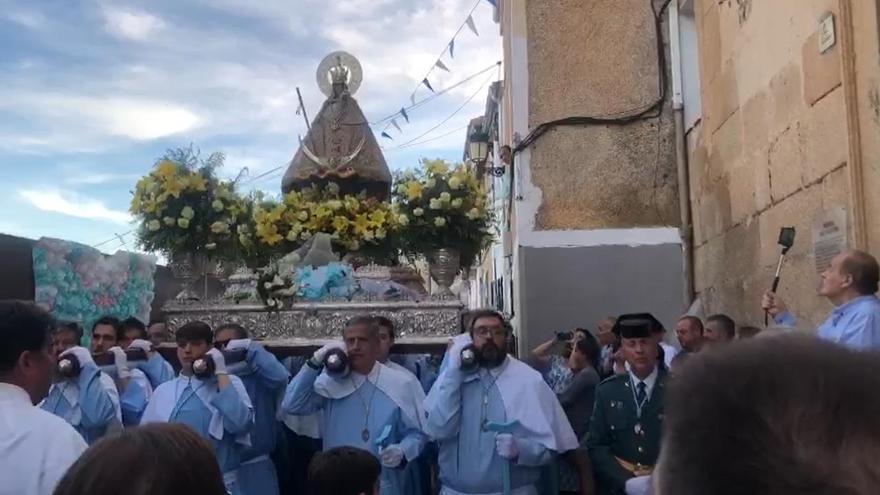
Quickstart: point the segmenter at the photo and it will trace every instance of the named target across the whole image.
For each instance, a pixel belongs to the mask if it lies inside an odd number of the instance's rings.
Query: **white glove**
[[[248,349],[252,343],[252,339],[236,339],[230,340],[227,344],[226,349],[227,351],[242,349]]]
[[[340,341],[334,341],[325,345],[316,351],[315,352],[312,357],[312,363],[316,365],[323,365],[324,359],[328,352],[334,349],[339,349],[346,350],[345,344]]]
[[[134,339],[131,343],[128,348],[130,350],[134,349],[138,349],[142,350],[146,353],[148,357],[152,357],[155,352],[152,343],[146,340],[140,339]]]
[[[115,366],[117,371],[117,376],[121,379],[126,379],[131,377],[131,372],[128,366],[127,357],[122,348],[118,346],[114,346],[107,351],[113,354]]]
[[[394,444],[379,450],[381,463],[384,467],[391,468],[397,468],[402,462],[404,458],[404,451],[398,444]]]
[[[461,366],[461,351],[467,346],[472,344],[472,339],[466,334],[462,334],[452,339],[452,344],[448,349],[448,357],[449,355],[448,365],[449,369],[459,370]]]
[[[214,363],[215,368],[214,375],[228,375],[225,360],[223,353],[215,348],[211,348],[207,353],[206,356],[210,356]]]
[[[503,458],[509,460],[515,460],[519,455],[519,449],[515,439],[512,434],[506,433],[500,433],[496,435],[496,452]]]
[[[632,478],[626,481],[625,486],[625,491],[626,495],[649,495],[651,492],[651,478],[650,474],[645,476],[640,476]]]
[[[95,364],[91,354],[88,350],[84,348],[79,346],[75,346],[67,350],[60,354],[60,357],[71,355],[75,357],[79,362],[80,366],[84,366],[88,364]]]

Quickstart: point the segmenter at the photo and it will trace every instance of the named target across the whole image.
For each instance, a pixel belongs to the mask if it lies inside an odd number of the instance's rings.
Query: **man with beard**
[[[645,493],[650,481],[650,476],[659,454],[663,405],[665,370],[659,363],[659,351],[653,331],[657,320],[649,313],[621,315],[615,326],[615,330],[620,336],[627,369],[627,374],[613,376],[600,384],[595,392],[595,405],[590,423],[587,445],[594,469],[599,493],[603,495],[635,495]]]
[[[473,311],[468,339],[456,339],[447,354],[448,362],[426,400],[427,432],[439,442],[441,495],[500,494],[506,485],[502,474],[509,466],[509,485],[513,495],[536,495],[541,466],[551,463],[556,455],[577,448],[578,442],[558,401],[539,373],[527,365],[507,355],[506,348],[508,329],[502,316],[494,310]],[[477,355],[478,369],[470,371],[462,366],[461,354],[468,347]]]
[[[410,487],[403,469],[421,455],[427,441],[424,429],[423,393],[419,384],[413,377],[379,363],[379,327],[374,317],[362,316],[348,322],[343,332],[344,342],[332,342],[317,350],[288,386],[282,404],[283,414],[308,415],[322,411],[323,439],[324,452],[343,445],[368,450],[379,459],[383,467],[380,482],[380,494],[385,495],[406,495],[417,492],[417,487]],[[324,370],[325,357],[334,349],[343,349],[347,353],[350,371],[331,374]]]

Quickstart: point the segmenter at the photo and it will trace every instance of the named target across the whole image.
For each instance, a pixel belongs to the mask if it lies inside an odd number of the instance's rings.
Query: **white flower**
[[[457,177],[451,177],[448,181],[449,187],[454,190],[456,190],[460,188],[462,184],[461,180]]]
[[[181,217],[186,218],[184,219],[190,220],[194,217],[195,213],[193,209],[189,206],[185,206],[181,211]]]
[[[378,239],[385,239],[385,238],[387,234],[385,230],[380,228],[376,230],[375,237]]]
[[[441,200],[435,198],[430,200],[429,204],[429,208],[433,210],[438,210],[442,208],[442,204]]]
[[[461,207],[463,202],[461,198],[456,198],[451,201],[451,206],[455,208],[459,208]]]
[[[276,307],[277,303],[276,299],[270,298],[266,301],[267,306],[272,307]]]
[[[276,300],[276,309],[280,310],[281,309],[284,307],[283,301],[278,300],[277,302]]]
[[[224,209],[224,205],[222,201],[218,199],[212,202],[212,207],[215,211],[220,212]]]
[[[432,179],[428,179],[425,184],[427,188],[431,188],[435,187],[436,183],[435,179],[431,178]]]
[[[331,200],[327,202],[328,209],[329,208],[335,211],[340,209],[344,206],[343,205],[342,201],[338,200]]]
[[[440,200],[444,202],[449,202],[451,199],[451,197],[450,193],[443,191],[440,195]]]
[[[294,230],[291,230],[287,233],[286,238],[287,240],[293,242],[297,240],[300,233]]]
[[[311,238],[312,236],[313,235],[309,232],[307,231],[300,233],[300,238],[303,240],[307,240]]]
[[[480,211],[476,208],[472,208],[471,210],[466,213],[467,218],[474,220],[480,217],[481,215]]]
[[[208,250],[214,250],[217,248],[217,244],[215,243],[209,243],[205,245],[205,248]]]
[[[438,227],[442,227],[446,225],[446,219],[443,217],[438,217],[434,219],[434,225]]]
[[[161,227],[160,222],[157,220],[151,220],[151,221],[147,223],[147,229],[152,232],[154,232],[158,231]]]
[[[215,234],[225,234],[229,233],[229,225],[225,222],[220,221],[214,222],[211,226],[211,231]]]
[[[400,214],[398,218],[398,222],[402,225],[405,226],[409,224],[409,218],[404,214]]]
[[[363,235],[363,239],[366,241],[370,241],[374,239],[375,235],[373,231],[368,230],[366,231],[365,231]]]
[[[283,286],[285,282],[284,281],[279,275],[275,275],[275,276],[272,281],[272,284],[276,286]]]
[[[304,211],[301,211],[297,216],[297,217],[300,221],[304,221],[308,220],[309,215],[308,212]]]
[[[176,219],[172,217],[164,217],[163,220],[166,226],[174,226],[176,223]]]
[[[415,208],[413,211],[413,215],[417,217],[421,217],[424,213],[424,210],[421,208]]]
[[[189,227],[190,223],[189,219],[185,218],[179,218],[177,221],[178,226],[181,228],[186,229]]]
[[[270,282],[264,282],[263,287],[265,288],[263,289],[270,290],[272,287],[272,283]]]

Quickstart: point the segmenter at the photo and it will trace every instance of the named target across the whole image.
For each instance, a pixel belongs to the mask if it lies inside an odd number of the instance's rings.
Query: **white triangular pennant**
[[[471,15],[467,18],[466,22],[468,26],[473,32],[475,35],[479,36],[479,34],[475,25],[472,15]]]
[[[391,122],[392,125],[400,132],[402,132],[402,130],[398,123],[396,119],[392,119]]]
[[[437,60],[435,64],[435,66],[445,71],[449,72],[449,70],[445,64],[440,60]]]

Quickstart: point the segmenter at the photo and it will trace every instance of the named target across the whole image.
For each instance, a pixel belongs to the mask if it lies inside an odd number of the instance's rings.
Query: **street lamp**
[[[489,135],[481,130],[475,130],[471,135],[468,142],[468,155],[478,169],[482,168],[485,164],[487,160],[489,151]],[[492,175],[498,177],[503,176],[505,172],[503,167],[489,167],[485,170]]]

